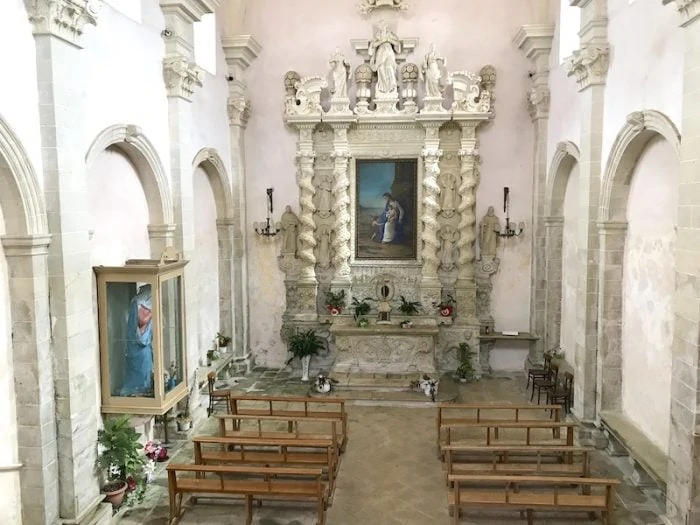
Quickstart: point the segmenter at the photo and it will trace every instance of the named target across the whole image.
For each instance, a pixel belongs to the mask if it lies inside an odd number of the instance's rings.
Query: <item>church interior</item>
[[[592,523],[700,525],[700,144],[700,8],[698,0],[2,0],[0,55],[8,76],[0,86],[0,418],[8,424],[0,436],[0,521],[3,525],[272,524]]]

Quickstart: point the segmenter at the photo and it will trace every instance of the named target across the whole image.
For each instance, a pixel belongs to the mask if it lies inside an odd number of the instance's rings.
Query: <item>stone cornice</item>
[[[674,2],[676,3],[676,7],[683,18],[682,27],[686,27],[699,18],[700,18],[700,0],[662,0],[664,5]]]
[[[25,0],[25,5],[34,35],[52,35],[80,48],[80,38],[86,24],[96,25],[100,10],[102,6],[101,0]]]
[[[574,51],[573,55],[566,60],[566,64],[568,72],[568,76],[575,76],[579,87],[579,92],[592,85],[604,85],[608,69],[609,61],[609,47],[606,45],[587,45],[578,50]]]
[[[45,234],[40,234],[36,235],[16,236],[4,236],[0,237],[0,243],[2,246],[6,257],[17,257],[43,255],[48,254],[48,249],[51,239],[51,235]]]
[[[569,4],[571,7],[575,7],[584,8],[589,4],[590,4],[592,0],[569,0]]]
[[[262,48],[252,35],[236,35],[222,38],[222,46],[227,64],[239,66],[243,71],[248,67],[259,54]]]
[[[159,0],[160,7],[164,14],[174,13],[191,23],[201,21],[202,16],[206,14],[214,13],[219,6],[221,0]]]
[[[542,54],[548,55],[551,49],[555,30],[554,24],[538,24],[536,25],[523,25],[515,36],[513,41],[517,48],[523,51],[523,52],[528,59],[533,60]]]
[[[178,97],[190,101],[195,89],[202,86],[202,82],[203,70],[197,66],[186,57],[182,55],[166,56],[163,60],[163,76],[167,91],[167,97]]]

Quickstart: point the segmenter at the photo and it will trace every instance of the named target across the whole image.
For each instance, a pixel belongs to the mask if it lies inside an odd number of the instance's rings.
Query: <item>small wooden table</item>
[[[501,332],[493,332],[489,334],[480,334],[478,338],[480,342],[480,355],[479,357],[483,373],[491,373],[491,368],[489,362],[490,358],[490,354],[497,341],[511,341],[526,342],[530,344],[540,339],[540,337],[527,332],[520,332],[516,335],[505,335]]]

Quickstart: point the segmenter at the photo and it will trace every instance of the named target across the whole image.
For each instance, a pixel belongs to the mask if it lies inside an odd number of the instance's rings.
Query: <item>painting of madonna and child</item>
[[[417,159],[403,159],[401,160],[356,160],[356,189],[355,260],[415,260],[417,256],[416,249]]]

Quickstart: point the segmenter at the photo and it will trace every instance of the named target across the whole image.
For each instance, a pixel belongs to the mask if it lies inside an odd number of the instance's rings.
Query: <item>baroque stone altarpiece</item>
[[[350,40],[359,57],[356,67],[338,49],[329,51],[329,72],[308,76],[292,71],[285,73],[284,119],[297,132],[296,175],[299,189],[298,216],[288,208],[280,225],[285,237],[279,263],[285,275],[286,303],[282,331],[283,340],[293,329],[313,327],[329,339],[330,354],[320,366],[342,371],[425,372],[454,369],[459,362],[458,344],[467,341],[476,352],[481,324],[492,322],[489,311],[490,277],[499,261],[475,261],[475,191],[479,178],[478,127],[493,118],[495,67],[486,65],[477,73],[446,70],[447,61],[432,44],[424,57],[412,57],[418,38],[401,38],[383,18],[365,38]],[[356,258],[354,238],[356,227],[356,159],[418,159],[416,242],[416,260],[368,260]],[[373,319],[380,301],[378,291],[384,283],[390,287],[392,323],[357,328],[350,299],[372,298],[372,312],[366,317]],[[413,328],[400,329],[399,296],[421,303],[420,314],[412,316]],[[345,290],[346,306],[339,317],[328,315],[324,300],[327,292]],[[365,4],[365,12],[406,8],[401,2],[373,1]],[[455,300],[453,317],[441,317],[435,306],[449,296]]]

